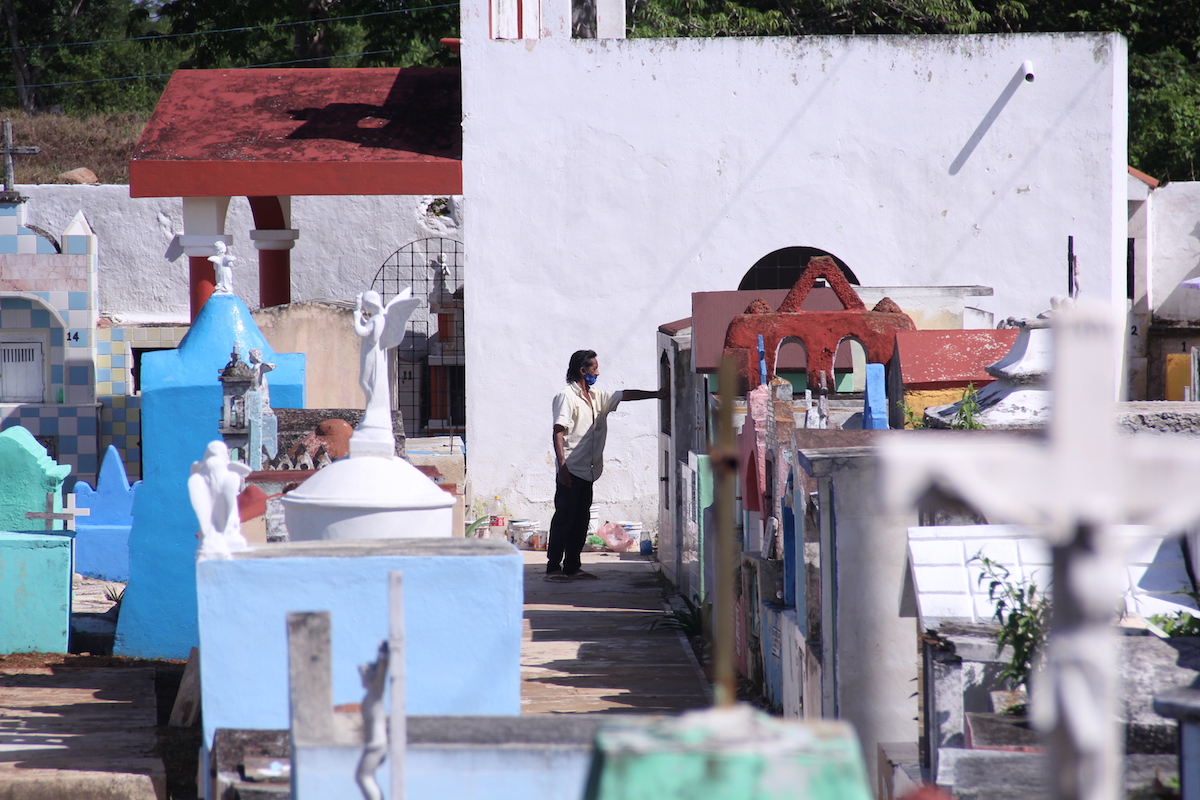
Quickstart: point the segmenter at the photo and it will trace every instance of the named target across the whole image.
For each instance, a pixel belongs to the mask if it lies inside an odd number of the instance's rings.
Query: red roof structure
[[[896,336],[896,359],[899,363],[900,381],[906,390],[963,387],[972,384],[979,387],[995,380],[984,368],[1002,359],[1012,348],[1018,334],[1017,329],[972,329],[968,330],[925,330],[897,331]]]
[[[385,69],[271,69],[181,70],[173,74],[132,156],[130,167],[131,197],[181,197],[333,195],[450,195],[462,193],[461,80],[458,68]]]

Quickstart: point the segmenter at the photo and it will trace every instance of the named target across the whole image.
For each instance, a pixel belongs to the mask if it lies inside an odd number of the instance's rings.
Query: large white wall
[[[1149,200],[1151,248],[1150,306],[1156,317],[1180,321],[1200,321],[1200,291],[1178,286],[1183,280],[1200,277],[1200,182],[1174,182],[1151,191]]]
[[[177,198],[130,198],[128,186],[21,185],[18,190],[27,197],[26,220],[57,237],[76,213],[82,210],[98,236],[100,311],[128,322],[189,320],[188,263],[184,255],[169,263],[164,256],[173,237],[183,231],[181,199]],[[349,299],[369,288],[376,272],[390,254],[415,239],[436,235],[459,239],[463,204],[457,197],[451,216],[429,217],[425,211],[432,198],[411,196],[331,197],[293,197],[291,224],[301,232],[292,254],[292,293],[294,301],[331,297]],[[252,309],[258,306],[257,253],[248,236],[254,225],[246,198],[232,199],[224,228],[233,238],[235,290]]]
[[[1123,303],[1126,224],[1126,42],[1118,35],[1071,34],[957,37],[839,37],[687,40],[488,40],[486,3],[463,4],[464,193],[473,203],[465,248],[472,288],[467,296],[469,468],[476,496],[502,495],[511,513],[549,521],[552,481],[550,398],[561,387],[568,355],[582,346],[600,351],[604,387],[656,388],[655,331],[658,324],[689,316],[692,291],[733,289],[755,260],[779,247],[816,246],[843,257],[865,285],[984,284],[995,288],[995,297],[980,303],[999,317],[1034,315],[1065,290],[1067,237],[1074,235],[1084,293]],[[611,423],[606,474],[596,486],[603,517],[657,521],[656,409],[648,402],[624,406]],[[1018,72],[1023,62],[1031,61],[1036,80],[1026,83]]]

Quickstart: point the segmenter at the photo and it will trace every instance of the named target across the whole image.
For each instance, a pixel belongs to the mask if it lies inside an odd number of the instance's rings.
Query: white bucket
[[[521,519],[511,519],[508,525],[508,540],[519,547],[524,546],[531,536],[540,526],[540,521]]]
[[[599,528],[599,509],[597,505],[593,504],[590,508],[589,521],[587,532],[589,534],[595,534]]]

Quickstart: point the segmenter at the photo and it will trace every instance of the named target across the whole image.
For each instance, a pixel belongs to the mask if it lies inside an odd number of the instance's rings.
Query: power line
[[[318,24],[323,22],[355,20],[385,15],[409,13],[420,11],[456,7],[459,3],[454,2],[444,4],[424,7],[400,9],[349,16],[332,17],[292,22],[283,22],[266,25],[259,25],[183,33],[175,33],[92,41],[63,43],[56,47],[70,47],[176,38],[251,31],[266,28],[283,28],[292,26]],[[13,50],[36,50],[37,46],[31,47],[1,47],[0,52],[9,52]]]
[[[248,69],[304,63],[337,59],[353,58],[372,55],[402,52],[400,48],[386,50],[368,51],[349,54],[270,62],[232,67],[228,69]],[[44,88],[146,79],[168,77],[173,73],[160,73],[134,76],[127,76],[52,83],[36,84],[29,88]],[[15,90],[20,87],[14,86],[0,86],[0,91]]]

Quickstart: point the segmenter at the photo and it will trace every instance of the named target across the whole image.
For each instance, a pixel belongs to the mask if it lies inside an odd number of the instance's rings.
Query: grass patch
[[[128,184],[130,156],[150,116],[149,112],[128,112],[82,116],[43,114],[31,116],[15,109],[0,110],[3,119],[12,119],[15,145],[38,146],[42,151],[39,155],[13,157],[17,184],[42,184],[65,183],[57,178],[63,173],[83,166],[92,170],[103,184]]]

